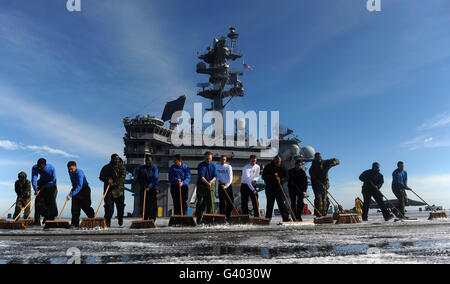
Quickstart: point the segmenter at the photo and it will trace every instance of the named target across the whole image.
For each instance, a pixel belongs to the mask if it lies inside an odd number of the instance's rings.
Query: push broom
[[[250,215],[233,215],[235,216],[230,216],[230,220],[229,221],[230,223],[235,225],[250,224]],[[224,191],[230,203],[233,207],[236,212],[238,212],[238,211],[235,205],[232,201],[231,198],[225,188],[223,188]]]
[[[314,223],[317,224],[333,224],[334,222],[333,217],[331,216],[323,216],[320,212],[320,211],[316,209],[314,205],[307,196],[305,198],[312,207],[314,208],[315,212],[317,212],[319,216],[314,218]]]
[[[336,224],[353,224],[362,223],[362,222],[358,215],[354,213],[340,213],[337,220]],[[329,193],[327,194],[335,201],[338,206],[338,208],[342,208],[342,207],[333,196]]]
[[[156,224],[155,224],[154,220],[145,220],[146,199],[147,189],[144,190],[143,210],[142,216],[142,220],[133,221],[130,227],[130,229],[148,229],[157,228]]]
[[[9,222],[8,221],[6,222],[0,223],[0,229],[19,230],[25,230],[26,228],[25,224],[17,221],[20,217],[20,216],[30,205],[39,194],[39,191],[28,203],[20,212],[14,220],[15,221]]]
[[[215,225],[222,225],[226,224],[226,215],[218,214],[214,214],[215,211],[214,196],[213,186],[215,190],[215,185],[214,183],[210,186],[211,206],[212,212],[207,214],[203,214],[203,216],[201,222],[202,224],[210,226]]]
[[[15,206],[16,202],[0,217],[0,223],[3,222],[7,222],[7,220],[3,219],[4,215],[5,217],[7,213]]]
[[[423,199],[413,190],[409,188],[410,191],[412,192],[428,206],[432,211],[431,213],[430,211],[430,215],[428,220],[437,219],[444,219],[448,218],[446,212],[442,210],[438,211],[433,209],[433,207],[431,206]]]
[[[27,217],[26,219],[22,220],[17,220],[20,222],[24,223],[25,226],[32,226],[35,221],[31,219],[31,215],[33,212],[35,208],[35,205],[37,204],[34,203],[32,208],[31,208],[30,212]]]
[[[82,219],[80,224],[80,228],[88,229],[99,228],[104,228],[104,229],[108,228],[105,218],[97,218],[97,216],[100,210],[102,204],[109,190],[111,185],[109,184],[104,194],[94,218],[86,218]]]
[[[182,227],[180,226],[195,227],[196,225],[196,221],[195,221],[193,216],[184,215],[183,210],[182,198],[182,194],[181,185],[179,185],[180,203],[180,205],[181,215],[172,215],[170,218],[168,227],[169,226],[177,226]]]
[[[70,222],[66,220],[61,220],[61,217],[68,202],[68,201],[67,197],[64,205],[61,211],[59,217],[58,215],[58,220],[54,220],[46,221],[44,228],[44,230],[55,228],[68,229],[70,229]]]
[[[259,201],[257,193],[253,193],[255,194],[256,204],[257,202],[257,207],[258,217],[253,217],[250,219],[252,224],[255,225],[270,225],[271,219],[262,217],[261,216],[259,205]]]
[[[408,218],[395,206],[393,204],[381,191],[379,188],[379,192],[383,197],[388,202],[390,207],[391,207],[391,212],[394,208],[397,212],[401,217],[401,218],[415,221],[418,219],[410,219]],[[401,220],[401,219],[395,219],[394,222],[402,221]]]
[[[304,222],[297,221],[297,219],[293,211],[291,204],[288,199],[283,187],[279,179],[278,180],[278,175],[276,174],[278,185],[280,186],[280,190],[281,189],[287,204],[288,204],[291,214],[294,220],[290,222],[281,222],[280,224],[284,225],[293,224],[297,224],[306,223]]]

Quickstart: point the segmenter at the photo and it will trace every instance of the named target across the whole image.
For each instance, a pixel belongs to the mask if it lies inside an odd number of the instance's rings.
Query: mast
[[[197,73],[202,74],[206,74],[210,76],[209,82],[199,84],[203,89],[196,94],[212,101],[211,108],[206,110],[218,111],[223,114],[224,106],[224,98],[240,97],[244,96],[244,89],[242,83],[238,77],[244,73],[231,71],[228,63],[228,59],[234,61],[242,57],[242,54],[233,52],[236,47],[236,42],[239,36],[234,27],[230,27],[230,33],[226,36],[230,39],[230,44],[227,44],[227,38],[223,36],[219,39],[214,39],[213,46],[207,48],[207,52],[197,57],[203,61],[197,64]]]

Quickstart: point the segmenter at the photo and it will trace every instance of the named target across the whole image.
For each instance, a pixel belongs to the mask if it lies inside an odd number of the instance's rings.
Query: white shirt
[[[242,178],[241,183],[244,184],[248,185],[248,186],[251,190],[255,190],[254,186],[252,184],[253,181],[257,182],[260,176],[260,166],[256,164],[253,166],[250,164],[248,164],[243,168],[242,173]]]
[[[218,176],[217,180],[221,183],[225,185],[226,189],[227,188],[232,184],[233,178],[233,171],[231,165],[228,164],[222,165],[219,164],[217,167]]]

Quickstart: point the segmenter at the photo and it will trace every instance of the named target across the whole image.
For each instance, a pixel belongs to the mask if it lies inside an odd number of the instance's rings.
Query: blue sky
[[[229,108],[243,110],[279,110],[281,123],[295,130],[305,145],[313,145],[325,158],[338,157],[343,164],[330,172],[332,189],[347,207],[353,206],[353,200],[360,192],[359,174],[375,161],[380,162],[386,181],[384,190],[390,198],[390,177],[398,160],[404,160],[410,177],[410,186],[423,194],[430,202],[450,207],[450,79],[450,2],[443,0],[382,1],[382,12],[369,13],[363,0],[207,1],[82,0],[82,13],[68,13],[63,0],[1,0],[0,9],[0,208],[8,208],[15,198],[12,186],[19,171],[25,170],[29,173],[36,160],[42,156],[57,167],[61,203],[70,188],[65,163],[74,158],[85,171],[94,190],[94,204],[98,203],[101,185],[98,180],[99,169],[109,160],[110,153],[123,153],[123,117],[138,114],[152,114],[160,117],[165,101],[187,95],[187,110],[195,102],[206,102],[196,95],[196,83],[204,81],[205,77],[195,73],[196,55],[210,45],[214,36],[226,35],[229,26],[235,26],[240,34],[238,49],[243,50],[245,61],[254,68],[253,72],[246,71],[242,80],[246,89],[246,97],[233,100]],[[127,212],[132,210],[132,200],[127,194]]]

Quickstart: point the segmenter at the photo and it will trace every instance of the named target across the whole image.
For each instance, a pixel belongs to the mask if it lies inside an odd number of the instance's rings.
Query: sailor
[[[70,179],[72,184],[72,189],[70,193],[67,197],[67,200],[72,200],[71,212],[72,216],[71,225],[74,227],[79,227],[79,222],[81,210],[86,214],[88,218],[94,218],[95,214],[94,210],[91,206],[91,189],[84,173],[81,169],[78,169],[75,161],[70,161],[67,165],[68,170]]]
[[[198,167],[197,195],[196,213],[197,223],[200,224],[203,216],[204,211],[214,214],[213,209],[213,205],[215,193],[214,186],[218,175],[216,166],[214,162],[212,162],[213,156],[211,152],[206,152],[204,156],[204,161],[199,164]]]
[[[35,200],[36,200],[35,224],[40,226],[40,217],[43,216],[44,218],[43,224],[48,220],[54,220],[58,213],[57,205],[56,201],[57,195],[57,184],[55,169],[51,164],[47,164],[47,161],[42,158],[38,160],[37,164],[32,167],[32,178],[31,182],[36,195],[38,195]]]
[[[381,192],[381,188],[384,183],[384,178],[380,171],[380,167],[379,163],[374,162],[372,166],[372,169],[365,171],[360,175],[359,179],[363,182],[362,191],[363,196],[364,200],[362,211],[362,217],[363,221],[368,221],[368,214],[372,197],[374,198],[381,210],[385,221],[388,221],[393,218],[392,214],[387,209],[383,200],[383,196]]]
[[[359,215],[362,215],[362,208],[363,202],[358,196],[355,200],[355,209]]]
[[[168,173],[169,179],[171,186],[171,193],[174,207],[175,215],[187,215],[187,211],[188,187],[191,179],[191,175],[190,168],[183,162],[183,158],[181,154],[176,154],[173,159],[173,164],[170,168]],[[183,211],[181,213],[180,203],[182,205]],[[180,200],[180,187],[181,189],[181,203]]]
[[[304,205],[304,199],[306,196],[308,185],[308,179],[306,173],[303,169],[303,161],[299,160],[295,162],[295,167],[289,170],[288,174],[289,178],[288,181],[289,193],[291,201],[292,211],[293,209],[297,221],[302,221],[301,214],[302,216]]]
[[[405,190],[410,190],[407,184],[407,173],[404,169],[404,162],[400,161],[397,164],[397,169],[393,172],[392,177],[393,177],[392,184],[392,190],[394,194],[398,199],[398,203],[397,210],[392,211],[400,218],[405,218],[405,212],[406,212],[405,208],[408,203],[408,198]]]
[[[257,163],[257,157],[251,154],[249,162],[250,163],[243,167],[242,173],[241,186],[240,190],[241,196],[241,206],[243,215],[248,215],[249,213],[248,202],[250,197],[253,208],[255,217],[259,217],[257,198],[257,191],[255,187],[260,176],[260,167]]]
[[[144,213],[144,220],[152,220],[156,221],[157,214],[158,208],[157,206],[159,190],[158,184],[159,182],[158,169],[153,163],[153,157],[150,155],[145,155],[145,165],[139,166],[137,180],[140,184],[140,208],[143,209],[144,191],[146,191],[146,197]]]
[[[31,183],[27,178],[27,174],[24,172],[20,172],[18,175],[18,179],[15,183],[15,191],[17,195],[17,198],[15,207],[15,211],[13,217],[15,219],[26,205],[30,202],[31,198]],[[23,218],[26,219],[30,213],[30,207],[27,207],[24,212]]]
[[[109,228],[111,225],[111,219],[114,213],[114,205],[116,205],[117,210],[118,222],[119,226],[123,226],[123,220],[125,204],[124,203],[125,198],[124,191],[124,183],[126,175],[126,170],[118,154],[112,154],[110,163],[104,166],[101,171],[99,179],[104,183],[104,192],[108,187],[110,187],[104,201],[105,215],[106,223]]]
[[[232,166],[227,163],[227,156],[223,155],[221,157],[220,163],[217,167],[218,176],[217,181],[218,179],[219,210],[221,215],[226,215],[227,219],[230,219],[233,208],[234,198],[232,185],[233,179],[233,173]]]
[[[282,164],[282,160],[280,156],[276,156],[264,169],[263,172],[262,177],[266,185],[267,209],[266,218],[271,219],[272,217],[274,204],[276,199],[276,201],[279,209],[284,223],[291,221],[289,217],[289,213],[285,203],[285,198],[281,187],[284,181],[288,176],[287,170]]]
[[[328,192],[330,187],[328,173],[331,168],[340,164],[340,161],[337,159],[323,160],[320,153],[316,153],[309,172],[311,179],[312,187],[315,195],[315,199],[314,204],[317,210],[315,210],[315,215],[318,217],[327,215],[327,211],[329,207]]]

